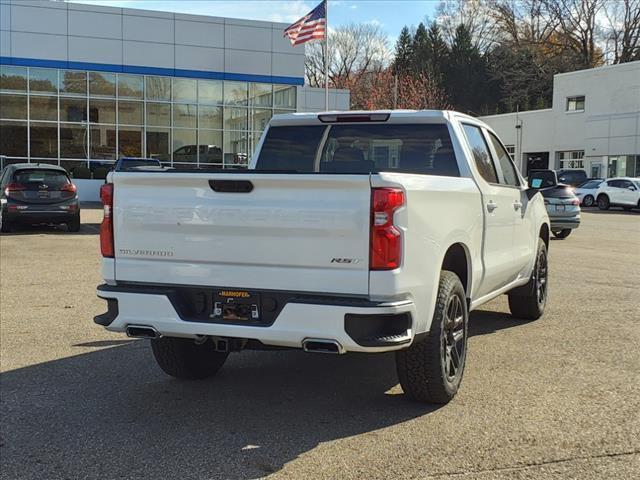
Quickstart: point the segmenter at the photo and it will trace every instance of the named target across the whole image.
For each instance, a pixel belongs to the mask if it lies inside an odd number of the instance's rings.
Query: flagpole
[[[329,69],[328,46],[328,38],[329,34],[328,23],[328,0],[324,0],[325,2],[325,31],[324,54],[325,76],[325,111],[329,111]]]

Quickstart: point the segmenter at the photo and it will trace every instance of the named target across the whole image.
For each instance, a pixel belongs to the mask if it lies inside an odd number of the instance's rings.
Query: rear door
[[[606,192],[608,195],[611,203],[620,204],[624,203],[624,194],[622,186],[622,180],[612,180],[607,182],[608,187]]]
[[[513,237],[516,217],[514,209],[515,202],[519,201],[519,190],[500,185],[496,167],[492,159],[488,143],[480,126],[463,123],[462,126],[477,170],[480,176],[478,181],[482,196],[485,222],[483,248],[483,256],[485,272],[478,295],[483,296],[500,288],[515,279],[519,271],[518,263],[514,261],[514,242]]]
[[[370,175],[342,175],[263,173],[204,173],[170,172],[147,173],[119,172],[114,175],[114,215],[116,280],[162,284],[192,285],[342,294],[367,294],[370,209]]]

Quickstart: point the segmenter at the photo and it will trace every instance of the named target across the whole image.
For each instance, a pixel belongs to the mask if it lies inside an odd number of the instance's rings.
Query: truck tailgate
[[[370,179],[368,175],[341,175],[265,173],[213,173],[159,172],[155,173],[118,173],[114,175],[114,232],[116,281],[146,282],[160,284],[191,285],[364,295],[368,294],[368,269],[370,202]],[[250,181],[254,189],[248,193],[214,191],[210,183],[214,181]]]

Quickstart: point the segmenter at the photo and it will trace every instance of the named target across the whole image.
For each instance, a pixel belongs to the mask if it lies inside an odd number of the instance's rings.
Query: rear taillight
[[[65,192],[76,193],[77,191],[77,187],[72,183],[67,183],[69,184],[64,184],[60,189],[60,191]]]
[[[578,206],[580,205],[580,200],[576,198],[571,200],[571,205]]]
[[[26,190],[26,188],[24,185],[17,183],[9,183],[5,188],[5,195],[8,197],[15,193]]]
[[[114,257],[114,246],[113,223],[113,184],[105,184],[101,186],[100,193],[100,197],[103,204],[103,219],[100,228],[100,240],[101,252],[103,257]]]
[[[370,258],[370,270],[392,270],[397,268],[401,265],[402,253],[402,234],[394,224],[394,212],[405,204],[405,195],[403,190],[396,188],[373,188],[372,193],[371,218]]]

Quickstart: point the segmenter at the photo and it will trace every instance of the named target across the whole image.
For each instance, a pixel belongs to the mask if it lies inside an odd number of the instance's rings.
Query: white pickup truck
[[[469,312],[500,294],[508,294],[511,313],[521,320],[541,317],[547,298],[547,257],[549,222],[542,197],[525,183],[499,139],[489,127],[475,118],[449,111],[380,111],[281,115],[274,117],[259,141],[248,170],[113,172],[103,187],[104,218],[100,231],[103,283],[96,293],[108,302],[108,311],[94,319],[109,330],[151,339],[153,353],[162,370],[178,378],[204,378],[216,374],[230,353],[246,349],[292,348],[325,353],[396,351],[397,371],[402,389],[413,400],[447,403],[458,391],[465,365]]]

